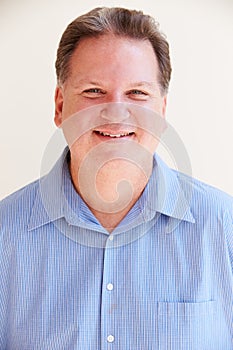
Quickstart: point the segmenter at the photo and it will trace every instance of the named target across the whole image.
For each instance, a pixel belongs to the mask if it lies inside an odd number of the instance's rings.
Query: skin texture
[[[124,123],[129,113],[125,105],[129,104],[152,111],[164,118],[166,109],[166,97],[161,93],[158,78],[159,70],[156,56],[149,41],[135,40],[115,36],[109,34],[94,38],[86,38],[81,41],[71,57],[70,66],[70,75],[63,85],[56,88],[55,97],[55,122],[58,127],[62,127],[67,139],[70,148],[71,156],[70,170],[74,186],[102,225],[110,232],[116,227],[137,200],[145,187],[151,173],[153,154],[159,141],[141,126],[134,125],[128,125]],[[91,187],[84,180],[95,170],[80,172],[84,160],[92,151],[104,146],[111,147],[111,157],[109,158],[109,148],[106,148],[106,163],[99,170],[95,180],[95,189],[103,202],[112,204],[116,201],[119,195],[116,185],[123,180],[129,181],[131,189],[126,186],[122,193],[124,205],[119,205],[111,212],[107,210],[108,206],[102,206],[95,196],[85,193],[85,188]],[[105,122],[101,125],[90,125],[90,130],[87,130],[69,143],[69,131],[64,127],[74,114],[85,111],[95,106]],[[131,147],[137,153],[137,146],[147,150],[147,169],[144,173],[135,163],[123,158],[118,150]],[[105,147],[100,149],[103,159],[105,155]],[[83,120],[79,118],[80,128]],[[92,163],[96,161],[94,156]],[[107,134],[104,136],[99,132]]]

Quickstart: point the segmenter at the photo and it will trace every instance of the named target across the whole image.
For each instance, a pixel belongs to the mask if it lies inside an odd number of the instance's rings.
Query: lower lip
[[[104,141],[108,141],[117,142],[122,141],[131,140],[133,139],[135,134],[128,135],[119,137],[115,137],[105,136],[96,132],[93,133],[98,137],[99,140]]]

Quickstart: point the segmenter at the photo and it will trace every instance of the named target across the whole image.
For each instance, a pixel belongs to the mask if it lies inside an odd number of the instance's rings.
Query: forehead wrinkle
[[[134,82],[131,84],[129,85],[133,86],[137,86],[139,87],[146,86],[152,88],[156,87],[157,85],[158,84],[154,81],[148,82],[150,81],[140,81],[138,82]]]

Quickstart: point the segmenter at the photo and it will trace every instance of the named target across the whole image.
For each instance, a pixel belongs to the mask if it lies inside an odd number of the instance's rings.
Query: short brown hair
[[[109,8],[105,7],[96,8],[85,14],[77,18],[69,24],[61,38],[57,52],[56,71],[58,84],[63,84],[69,75],[69,67],[70,59],[79,42],[82,38],[93,37],[97,37],[109,33],[134,39],[149,40],[152,45],[158,61],[160,73],[159,80],[160,86],[163,93],[167,93],[171,75],[171,65],[169,51],[169,45],[164,35],[160,32],[158,23],[151,16],[143,14],[143,12],[139,11],[116,7]]]

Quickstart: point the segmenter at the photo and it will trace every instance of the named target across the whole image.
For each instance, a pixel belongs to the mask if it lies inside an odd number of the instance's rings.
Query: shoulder
[[[191,209],[195,210],[207,212],[211,211],[220,212],[223,214],[227,211],[232,215],[233,213],[233,197],[227,193],[217,188],[185,174],[179,172],[175,170],[172,170],[176,175],[181,185],[182,190],[185,192],[186,196],[189,195]]]
[[[211,237],[217,237],[218,247],[223,243],[227,249],[232,268],[233,268],[233,197],[221,190],[217,188],[193,178],[175,171],[176,174],[180,181],[182,187],[188,195],[189,205],[191,211],[195,220],[198,230],[211,233]]]
[[[24,226],[27,222],[37,194],[39,187],[39,179],[33,182],[22,188],[0,201],[0,224],[1,230],[7,227],[8,228],[13,226],[17,223],[17,226]]]
[[[215,207],[225,207],[232,208],[233,204],[233,197],[227,193],[215,187],[201,181],[185,174],[179,172],[175,170],[171,170],[176,174],[182,186],[185,190],[189,189],[192,194],[193,200],[198,200],[199,204],[209,205]]]
[[[161,169],[163,180],[168,189],[168,195],[170,200],[175,198],[177,205],[180,201],[182,205],[188,206],[195,219],[211,216],[213,218],[220,215],[222,218],[224,212],[228,212],[233,217],[233,197],[225,192],[217,188],[195,178],[170,167],[156,155],[156,162],[158,165],[157,169]]]

